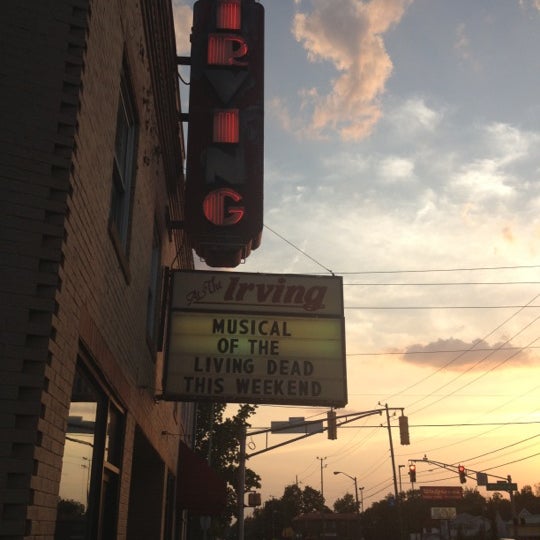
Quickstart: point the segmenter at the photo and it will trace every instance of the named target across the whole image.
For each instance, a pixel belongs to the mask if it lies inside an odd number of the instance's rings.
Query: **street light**
[[[357,514],[359,514],[359,508],[358,493],[357,478],[350,475],[341,471],[334,471],[333,474],[335,475],[342,474],[353,480],[355,488],[356,511]]]

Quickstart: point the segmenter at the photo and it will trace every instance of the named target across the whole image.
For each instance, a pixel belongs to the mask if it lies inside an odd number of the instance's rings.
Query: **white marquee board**
[[[343,407],[347,399],[342,279],[338,277],[180,270],[173,274],[164,379],[164,399],[183,401],[213,401],[251,403],[270,403]]]

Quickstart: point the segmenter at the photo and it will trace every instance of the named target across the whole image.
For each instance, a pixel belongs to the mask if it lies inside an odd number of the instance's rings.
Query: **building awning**
[[[196,515],[218,515],[222,513],[226,505],[227,493],[226,482],[209,466],[207,462],[188,447],[185,443],[181,442],[178,473],[178,498],[180,508],[185,509]]]

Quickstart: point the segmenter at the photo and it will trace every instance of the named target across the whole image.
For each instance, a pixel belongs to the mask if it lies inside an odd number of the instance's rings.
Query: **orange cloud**
[[[192,23],[192,9],[188,6],[183,4],[178,0],[173,0],[173,13],[176,39],[177,53],[181,55],[189,55],[191,47],[189,38],[190,38]]]
[[[340,74],[332,83],[332,89],[328,95],[321,96],[311,91],[310,95],[313,111],[310,130],[316,135],[327,129],[336,129],[344,140],[358,140],[368,135],[382,115],[378,100],[394,67],[386,51],[382,35],[401,20],[406,8],[413,0],[372,0],[368,2],[357,0],[313,0],[314,10],[310,13],[296,13],[293,23],[293,32],[297,40],[302,43],[311,61],[331,61]]]
[[[514,243],[515,240],[513,231],[511,227],[509,226],[505,226],[502,230],[502,235],[505,240],[509,243]]]
[[[479,339],[468,343],[458,339],[450,338],[448,339],[439,339],[426,345],[416,344],[408,347],[403,359],[407,362],[425,366],[431,366],[460,371],[465,367],[469,369],[476,368],[480,371],[492,369],[494,365],[504,366],[508,362],[507,367],[528,364],[531,360],[529,351],[515,346],[508,342],[490,345],[486,341]]]

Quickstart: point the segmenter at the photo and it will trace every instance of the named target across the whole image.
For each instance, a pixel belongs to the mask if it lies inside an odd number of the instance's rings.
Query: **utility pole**
[[[385,404],[386,415],[387,419],[387,426],[389,437],[389,441],[391,457],[391,461],[393,474],[394,494],[395,493],[396,502],[398,502],[398,494],[399,496],[397,481],[394,450],[393,446],[393,442],[391,430],[390,420],[389,409],[387,404]]]
[[[323,461],[327,459],[327,457],[317,457],[316,460],[317,458],[320,462],[320,475],[321,491],[321,495],[324,497],[323,470],[326,465],[323,466]]]
[[[245,424],[242,428],[242,432],[240,438],[239,466],[238,475],[237,497],[238,499],[238,540],[244,540],[244,506],[245,486],[246,464],[246,428]]]
[[[395,459],[391,429],[390,421],[390,417],[388,404],[385,404],[385,408],[387,421],[387,429],[388,429],[392,468],[393,474],[393,478],[394,490],[397,508],[398,516],[398,522],[400,538],[403,539],[403,529],[402,510],[400,496],[398,489],[396,470]]]

